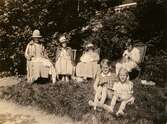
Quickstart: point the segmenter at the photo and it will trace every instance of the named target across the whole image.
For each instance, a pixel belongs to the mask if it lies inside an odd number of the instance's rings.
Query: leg
[[[65,77],[66,76],[62,75],[62,79],[60,80],[65,81]]]
[[[108,88],[104,87],[102,89],[102,96],[100,102],[101,105],[103,105],[106,99],[107,95],[107,89]]]
[[[113,112],[113,110],[115,106],[118,96],[116,95],[114,95],[111,101],[111,102],[109,110],[111,112]]]
[[[99,103],[99,99],[101,99],[102,92],[102,88],[103,87],[99,86],[96,92],[94,100],[94,104],[95,104],[94,108],[96,111],[96,107]]]
[[[118,75],[119,71],[122,67],[122,64],[120,63],[118,63],[115,65],[116,69],[116,75]]]
[[[67,74],[65,77],[65,79],[68,83],[69,82],[69,78]]]
[[[123,114],[124,114],[124,111],[127,103],[129,103],[133,104],[134,102],[134,97],[129,98],[128,100],[124,100],[122,101],[118,111],[116,114],[116,115]]]
[[[57,75],[56,76],[56,72],[54,67],[53,64],[50,68],[50,70],[49,74],[50,74],[52,79],[52,83],[55,84]]]

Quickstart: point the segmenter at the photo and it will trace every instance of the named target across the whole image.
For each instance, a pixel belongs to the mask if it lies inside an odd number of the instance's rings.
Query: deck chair
[[[138,78],[139,78],[141,74],[141,67],[144,61],[147,49],[147,45],[146,45],[142,43],[139,43],[134,46],[140,51],[140,59],[139,64],[137,68],[137,69],[139,72],[137,79]]]
[[[76,60],[76,56],[77,50],[76,49],[72,49],[72,58],[74,62]]]
[[[100,48],[97,48],[95,51],[100,55]]]

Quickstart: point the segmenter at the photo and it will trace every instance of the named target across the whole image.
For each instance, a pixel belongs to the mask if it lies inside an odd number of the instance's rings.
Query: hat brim
[[[93,45],[89,45],[85,47],[90,48],[94,47],[94,45]]]
[[[32,38],[41,38],[43,36],[32,36]]]
[[[60,41],[60,43],[67,43],[69,41],[66,40],[64,41]]]

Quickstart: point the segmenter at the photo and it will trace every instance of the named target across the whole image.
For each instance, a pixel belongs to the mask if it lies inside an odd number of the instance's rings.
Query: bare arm
[[[25,58],[28,60],[30,60],[29,51],[29,46],[31,45],[28,44],[25,51]]]

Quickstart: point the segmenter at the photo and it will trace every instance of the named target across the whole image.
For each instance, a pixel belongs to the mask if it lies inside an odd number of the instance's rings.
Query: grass
[[[59,81],[54,85],[50,83],[38,84],[32,84],[34,85],[28,84],[24,79],[23,81],[13,86],[5,88],[1,88],[1,93],[0,98],[13,101],[21,105],[27,106],[28,105],[37,107],[49,113],[52,113],[57,115],[62,116],[68,115],[70,117],[74,120],[92,124],[95,121],[99,122],[103,124],[111,124],[109,123],[116,124],[152,124],[154,123],[165,124],[166,120],[166,113],[165,109],[166,101],[161,96],[159,92],[161,89],[155,86],[144,86],[140,84],[139,80],[134,81],[134,86],[135,93],[134,95],[136,99],[135,104],[130,106],[127,106],[126,111],[126,115],[120,118],[119,118],[114,115],[110,114],[105,111],[94,111],[88,104],[88,100],[93,100],[94,96],[93,86],[93,82],[91,81],[79,83],[74,81],[68,83]],[[118,103],[116,109],[118,109],[119,103]]]

